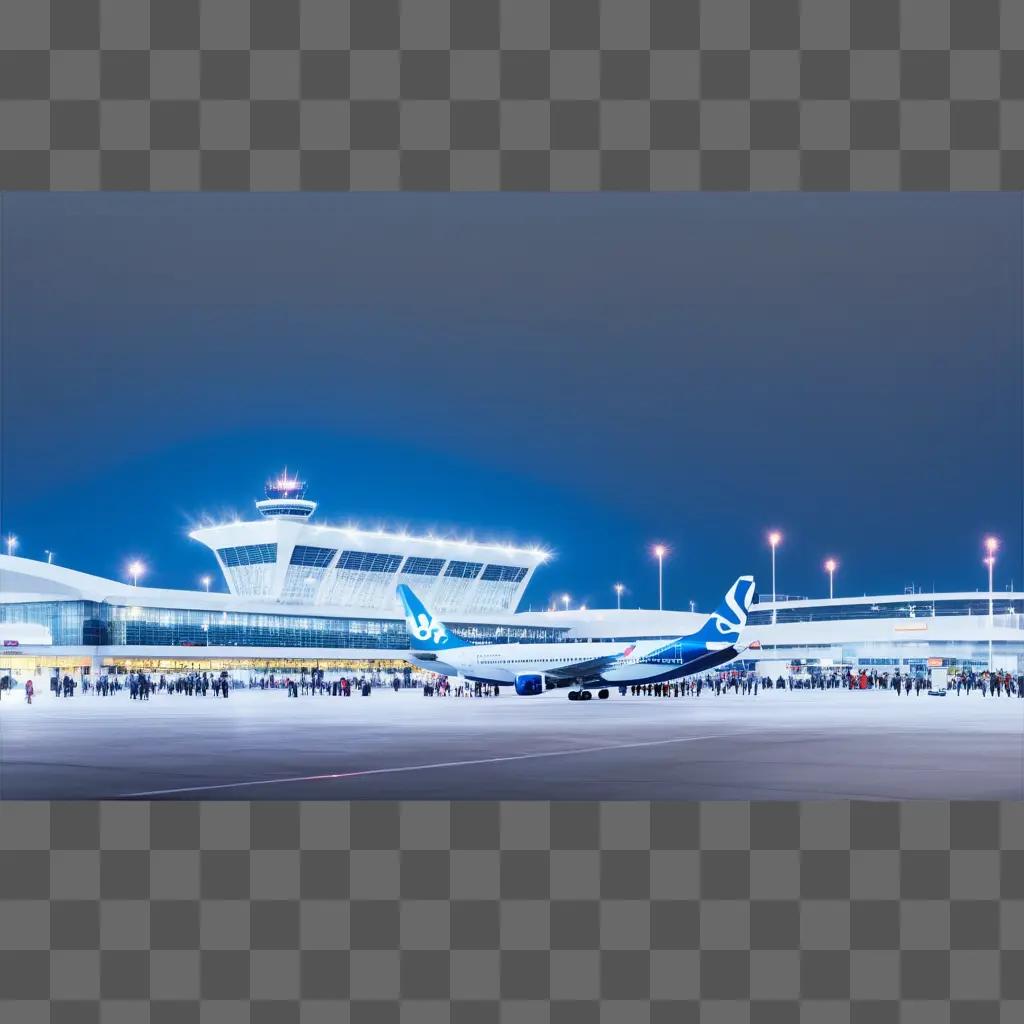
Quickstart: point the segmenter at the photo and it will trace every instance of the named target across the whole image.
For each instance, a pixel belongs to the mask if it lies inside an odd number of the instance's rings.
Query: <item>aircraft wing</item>
[[[571,682],[590,675],[597,675],[603,670],[621,659],[623,654],[619,653],[590,659],[574,663],[549,670],[544,669],[544,676],[551,678]]]

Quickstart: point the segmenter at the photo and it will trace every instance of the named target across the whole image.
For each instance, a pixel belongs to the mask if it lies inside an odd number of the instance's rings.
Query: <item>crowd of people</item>
[[[700,696],[705,690],[714,691],[718,695],[731,690],[735,693],[756,694],[760,688],[767,686],[772,681],[749,674],[715,674],[687,677],[667,682],[641,683],[631,684],[627,687],[619,686],[620,694],[625,689],[630,696],[677,697]]]
[[[670,682],[630,684],[625,691],[632,696],[678,697],[701,696],[705,691],[719,696],[725,693],[751,695],[763,690],[787,691],[800,690],[874,689],[906,696],[930,692],[932,685],[930,678],[920,673],[849,671],[818,672],[808,675],[760,676],[755,673],[722,672],[688,677]],[[945,689],[947,693],[966,694],[975,692],[985,696],[1014,696],[1024,699],[1024,674],[1015,675],[1006,671],[978,671],[964,668],[948,676]]]
[[[266,690],[286,689],[289,698],[297,698],[301,695],[336,696],[350,697],[354,690],[365,696],[369,695],[372,687],[384,685],[379,673],[371,673],[369,680],[364,674],[358,677],[340,676],[327,680],[323,669],[314,668],[308,675],[302,671],[297,679],[290,674],[279,679],[274,673],[250,682],[250,689],[255,688]],[[396,691],[401,687],[396,675],[391,682]]]
[[[420,678],[414,679],[407,673],[393,675],[388,680],[380,672],[340,675],[328,679],[324,670],[315,668],[311,670],[303,669],[296,675],[273,673],[250,676],[247,682],[240,681],[224,670],[218,673],[193,671],[168,675],[137,671],[104,673],[92,678],[84,673],[80,684],[73,676],[56,674],[50,677],[50,692],[54,697],[71,698],[79,692],[107,698],[126,691],[130,699],[148,701],[152,695],[157,694],[227,698],[232,689],[284,690],[290,698],[305,695],[334,696],[369,695],[373,688],[388,686],[397,691],[403,687],[420,686]],[[0,677],[0,698],[18,685],[13,677],[6,675]],[[31,703],[36,691],[34,681],[28,678],[23,686],[26,702]]]
[[[423,696],[454,697],[483,697],[498,696],[501,688],[494,684],[488,684],[478,681],[457,680],[454,686],[449,676],[442,675],[438,676],[428,676],[422,683]]]
[[[289,699],[304,696],[369,696],[374,688],[421,688],[425,697],[491,697],[501,693],[498,685],[409,670],[387,676],[377,671],[357,674],[335,675],[328,679],[323,669],[315,668],[295,675],[274,673],[250,676],[247,684],[234,679],[226,672],[192,672],[157,676],[139,671],[104,673],[92,680],[84,674],[80,693],[108,697],[126,690],[131,700],[147,701],[155,694],[228,698],[231,689],[285,690]],[[617,687],[621,695],[673,698],[723,694],[756,695],[763,691],[826,690],[880,690],[899,696],[919,695],[931,691],[931,678],[921,673],[834,669],[775,677],[748,672],[724,671],[686,677],[666,682],[634,683]],[[1024,698],[1024,675],[1001,671],[980,671],[964,669],[949,672],[945,689],[947,693]],[[72,699],[80,685],[71,675],[50,677],[50,694],[61,699]],[[31,704],[37,689],[31,679],[24,683],[25,701]],[[0,696],[11,690],[15,682],[9,675],[0,677]]]
[[[130,699],[146,701],[155,693],[177,694],[191,696],[208,696],[227,698],[233,685],[226,672],[219,674],[193,672],[169,678],[163,673],[156,678],[151,674],[132,671],[123,678],[117,675],[101,674],[91,686],[87,680],[83,682],[83,693],[88,693],[91,687],[96,696],[107,697],[127,689]]]

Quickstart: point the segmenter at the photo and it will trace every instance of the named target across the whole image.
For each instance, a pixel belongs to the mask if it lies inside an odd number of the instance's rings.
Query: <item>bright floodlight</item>
[[[825,570],[831,573],[835,571],[837,567],[837,564],[835,560],[830,558],[825,563]]]
[[[624,585],[620,583],[614,584],[614,589],[616,593],[621,594],[624,589]]]
[[[562,601],[566,610],[568,610],[570,599],[570,595],[566,594],[562,594]]]
[[[995,537],[990,536],[985,539],[985,547],[991,557],[998,548],[999,542]]]
[[[139,578],[145,571],[145,566],[139,561],[137,560],[130,563],[128,567],[128,571],[133,580],[133,585],[137,587]]]
[[[18,542],[18,538],[11,533],[6,539],[7,551],[8,556],[12,555],[13,551],[17,546]]]
[[[208,593],[209,591],[212,580],[209,575],[205,575],[201,578],[201,582],[205,588]]]
[[[654,554],[659,558],[663,558],[666,553],[666,549],[664,545],[659,545],[654,546]]]
[[[769,534],[768,538],[770,545],[774,548],[780,543],[781,539],[781,533],[777,531],[773,531]]]

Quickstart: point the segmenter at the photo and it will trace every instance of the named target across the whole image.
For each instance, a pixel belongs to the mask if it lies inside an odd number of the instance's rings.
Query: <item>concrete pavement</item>
[[[782,799],[856,798],[1021,799],[1024,795],[1024,700],[1016,698],[897,696],[887,692],[765,691],[756,696],[703,694],[700,698],[619,697],[615,692],[608,701],[568,702],[563,692],[523,699],[506,690],[498,698],[424,698],[418,690],[375,690],[370,697],[285,696],[283,691],[234,691],[229,699],[156,695],[148,702],[131,701],[125,693],[103,698],[90,694],[66,700],[44,694],[29,708],[20,694],[5,695],[0,706],[0,797],[7,799],[144,798],[225,799]]]

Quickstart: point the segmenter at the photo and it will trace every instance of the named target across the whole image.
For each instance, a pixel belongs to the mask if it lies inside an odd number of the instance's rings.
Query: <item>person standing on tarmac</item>
[[[32,704],[32,700],[34,693],[34,686],[33,682],[30,678],[25,685],[25,692],[26,702],[30,705]]]

